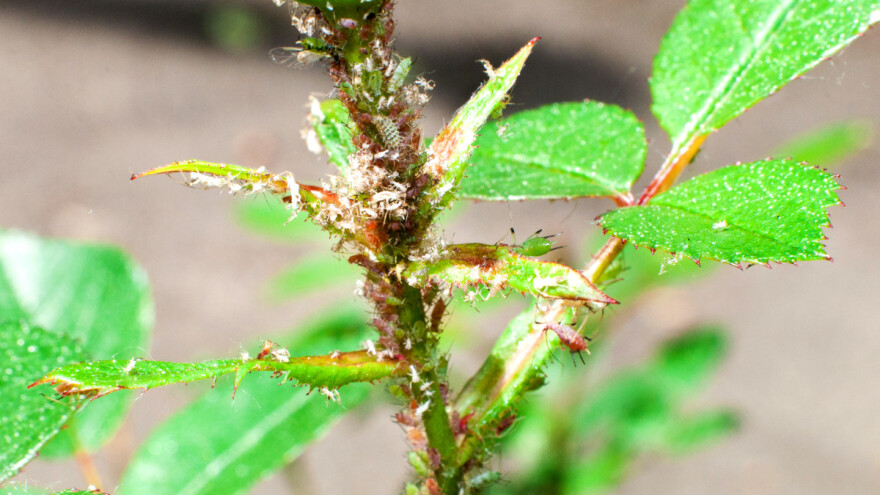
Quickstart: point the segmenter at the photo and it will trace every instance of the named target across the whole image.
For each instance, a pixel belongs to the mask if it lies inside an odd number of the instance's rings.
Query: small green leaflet
[[[85,357],[82,347],[73,339],[48,332],[42,329],[17,322],[8,321],[0,325],[0,416],[0,482],[15,475],[21,467],[37,455],[37,451],[49,440],[57,434],[73,415],[82,402],[74,399],[54,400],[40,390],[28,389],[29,384],[53,368]]]
[[[821,242],[825,239],[821,228],[829,225],[825,207],[840,204],[835,191],[840,188],[832,175],[813,167],[786,159],[761,161],[746,164],[729,166],[691,179],[655,197],[647,205],[617,209],[601,216],[601,226],[612,234],[637,245],[684,255],[696,261],[707,258],[735,265],[742,263],[794,262],[829,258]]]
[[[119,249],[111,247],[42,239],[19,232],[1,232],[0,237],[0,313],[54,333],[80,340],[89,357],[124,359],[140,356],[146,352],[153,321],[153,310],[146,275],[138,265]],[[64,456],[73,454],[72,439],[68,431],[75,431],[82,449],[96,450],[113,435],[122,422],[133,397],[121,394],[82,410],[73,421],[73,427],[61,433],[40,452],[44,456]]]
[[[281,376],[280,383],[291,381],[298,385],[306,385],[312,388],[334,389],[355,382],[375,382],[394,375],[398,367],[396,362],[379,362],[364,351],[359,351],[322,356],[311,356],[290,358],[287,349],[273,347],[272,343],[267,341],[266,349],[255,358],[215,360],[202,363],[181,363],[137,360],[121,361],[100,361],[71,364],[54,370],[33,384],[53,384],[60,395],[84,394],[98,397],[123,389],[148,389],[178,383],[186,383],[204,379],[214,379],[227,374],[236,374],[236,386],[250,372],[268,371]]]
[[[223,380],[212,390],[187,407],[177,412],[152,432],[136,454],[123,475],[117,495],[147,495],[164,494],[187,495],[232,495],[249,493],[254,484],[298,457],[310,443],[322,437],[335,422],[367,398],[371,385],[363,383],[349,385],[339,391],[340,405],[317,392],[308,395],[305,390],[278,385],[278,380],[266,374],[259,374],[246,379],[238,389],[235,400],[231,399],[233,383]],[[363,312],[342,305],[329,317],[303,325],[294,338],[278,340],[293,352],[311,354],[327,353],[338,347],[352,349],[371,333],[363,321]]]
[[[548,105],[534,110],[517,113],[509,118],[486,125],[476,143],[478,147],[471,158],[466,177],[457,196],[464,199],[493,200],[554,199],[603,196],[626,197],[633,183],[643,170],[647,148],[642,124],[631,112],[612,105],[586,101]]]
[[[485,286],[490,288],[490,296],[506,288],[512,289],[540,297],[593,303],[594,308],[617,303],[592,284],[581,272],[561,264],[542,261],[516,254],[513,247],[470,243],[449,246],[439,259],[431,261],[417,261],[410,264],[402,274],[410,279],[412,285],[423,286],[430,280],[440,281],[464,288],[475,286]]]
[[[434,138],[428,149],[428,159],[423,169],[439,181],[433,193],[438,209],[445,207],[452,198],[453,191],[459,184],[462,178],[478,132],[499,104],[505,99],[519,75],[534,45],[541,38],[534,38],[515,55],[501,66],[494,69],[487,66],[489,79],[457,112],[450,123]]]
[[[868,28],[880,6],[879,0],[691,0],[679,14],[662,42],[655,61],[650,84],[654,102],[652,108],[662,127],[669,133],[675,150],[698,136],[709,134],[845,46]]]
[[[316,99],[312,99],[312,108],[309,115],[309,119],[315,132],[315,136],[327,152],[329,160],[339,168],[341,175],[345,175],[348,168],[348,156],[356,151],[352,139],[354,131],[348,111],[339,100],[331,99],[320,102]],[[316,151],[313,141],[307,140],[311,151]]]
[[[873,123],[869,120],[851,120],[828,125],[799,136],[783,145],[772,156],[791,159],[825,167],[834,167],[844,160],[869,146],[873,132]]]

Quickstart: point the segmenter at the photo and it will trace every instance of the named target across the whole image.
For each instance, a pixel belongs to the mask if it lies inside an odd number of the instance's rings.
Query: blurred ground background
[[[261,284],[301,251],[245,233],[232,221],[230,196],[193,191],[161,178],[129,184],[129,174],[179,159],[193,158],[291,170],[308,183],[332,171],[307,150],[299,137],[309,93],[325,94],[331,89],[319,70],[293,72],[271,64],[266,50],[296,41],[285,12],[268,2],[33,0],[26,2],[1,0],[0,5],[0,113],[0,226],[55,236],[121,244],[146,268],[153,286],[158,320],[149,357],[171,361],[235,355],[242,344],[291,328],[320,301],[314,298],[278,305],[268,304],[260,294]],[[643,359],[659,340],[689,324],[724,321],[733,338],[732,354],[700,403],[731,405],[743,413],[744,427],[734,438],[684,459],[646,458],[619,492],[627,494],[880,493],[880,308],[880,281],[876,251],[880,235],[880,151],[875,145],[841,168],[845,208],[833,207],[829,246],[834,262],[741,271],[724,267],[696,285],[653,292],[639,309],[618,320],[599,371]],[[437,82],[435,98],[425,113],[426,136],[435,131],[483,80],[478,58],[500,63],[532,36],[543,36],[515,92],[511,111],[588,97],[629,107],[645,120],[651,145],[647,170],[653,172],[669,145],[650,113],[648,79],[653,52],[683,0],[415,1],[398,2],[399,50],[418,57],[418,70]],[[695,173],[728,163],[763,158],[783,141],[827,122],[857,117],[871,119],[880,129],[880,33],[876,28],[842,53],[730,124],[710,140],[693,167]],[[386,406],[347,420],[306,455],[296,470],[310,472],[310,493],[396,493],[407,475],[403,434],[388,420],[395,408]],[[597,235],[590,222],[610,204],[599,201],[478,204],[459,217],[446,233],[457,241],[497,242],[511,225],[521,232],[564,232],[562,244],[579,247],[587,233]],[[112,488],[134,450],[154,426],[194,396],[193,386],[151,390],[137,400],[124,430],[97,458],[98,467]],[[250,50],[236,51],[219,45],[210,28],[222,6],[250,8],[265,28]],[[73,464],[36,461],[18,477],[61,487],[82,484]],[[454,363],[464,373],[480,364],[479,347]],[[288,493],[287,481],[278,476],[260,485],[265,493]],[[479,340],[487,346],[498,332],[488,327]],[[584,260],[586,253],[569,251],[567,258]]]

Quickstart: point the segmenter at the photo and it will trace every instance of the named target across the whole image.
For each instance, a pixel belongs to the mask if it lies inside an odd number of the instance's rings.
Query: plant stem
[[[93,460],[90,454],[82,445],[76,430],[75,422],[69,425],[69,432],[74,448],[74,457],[84,479],[87,484],[95,487],[101,492],[103,484]]]
[[[623,248],[625,241],[612,235],[606,242],[600,250],[591,260],[582,272],[586,278],[595,283],[613,261]]]
[[[693,159],[709,134],[694,137],[682,144],[674,147],[655,176],[639,198],[637,205],[644,205],[652,198],[668,189],[684,169]]]
[[[541,322],[559,322],[571,313],[571,308],[558,300],[543,306],[539,304],[535,308],[524,313],[511,322],[480,369],[468,382],[457,399],[455,407],[461,416],[472,415],[473,430],[463,444],[459,456],[459,462],[462,479],[466,470],[478,468],[491,452],[491,447],[484,444],[500,434],[499,428],[504,428],[505,421],[515,417],[518,402],[526,392],[542,385],[542,368],[559,342],[556,335],[543,329]],[[672,151],[636,204],[643,205],[656,195],[668,189],[697,153],[707,136],[697,136]],[[597,281],[623,249],[625,240],[612,236],[586,266],[582,274],[592,282]]]
[[[87,484],[95,487],[101,491],[103,484],[90,454],[84,451],[77,451],[75,454],[75,458],[84,479]]]

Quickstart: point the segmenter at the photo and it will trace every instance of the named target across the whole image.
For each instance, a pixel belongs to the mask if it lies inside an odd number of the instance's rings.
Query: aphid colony
[[[411,59],[400,57],[389,48],[394,24],[387,12],[375,13],[366,8],[360,18],[326,17],[316,8],[290,1],[276,0],[277,5],[288,5],[292,22],[302,36],[295,46],[272,49],[270,55],[276,63],[298,68],[319,61],[326,64],[335,86],[329,97],[340,101],[349,114],[355,152],[350,154],[343,174],[329,178],[322,186],[335,195],[335,200],[323,204],[315,219],[332,231],[341,231],[349,233],[337,248],[352,242],[355,252],[374,251],[384,244],[431,244],[434,238],[426,232],[429,222],[416,222],[421,192],[430,182],[429,177],[420,171],[424,153],[420,129],[416,124],[421,106],[427,102],[432,83],[420,77],[406,86],[405,81],[412,65]],[[303,132],[311,151],[320,152],[322,147],[319,138],[312,128]],[[310,122],[320,121],[320,104],[312,103]],[[361,46],[355,55],[351,49],[352,44]]]

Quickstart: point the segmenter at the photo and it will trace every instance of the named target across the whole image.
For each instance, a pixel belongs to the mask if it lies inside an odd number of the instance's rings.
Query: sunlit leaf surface
[[[485,125],[476,143],[478,147],[471,157],[466,176],[457,197],[466,199],[497,200],[550,199],[601,196],[624,196],[641,173],[644,165],[646,150],[644,131],[640,121],[630,112],[612,105],[588,101],[548,105],[534,110],[522,112],[503,120]]]
[[[711,133],[756,103],[842,48],[867,29],[880,5],[877,0],[691,0],[679,14],[662,42],[654,64],[651,87],[654,102],[652,108],[661,125],[669,133],[675,149],[697,136]]]
[[[822,243],[824,236],[822,229],[828,225],[826,207],[840,203],[835,191],[840,188],[832,175],[815,168],[788,160],[769,160],[730,166],[691,179],[652,199],[649,204],[614,210],[600,217],[602,226],[612,234],[637,245],[681,254],[695,260],[706,258],[732,264],[747,263],[791,262],[829,258]]]

